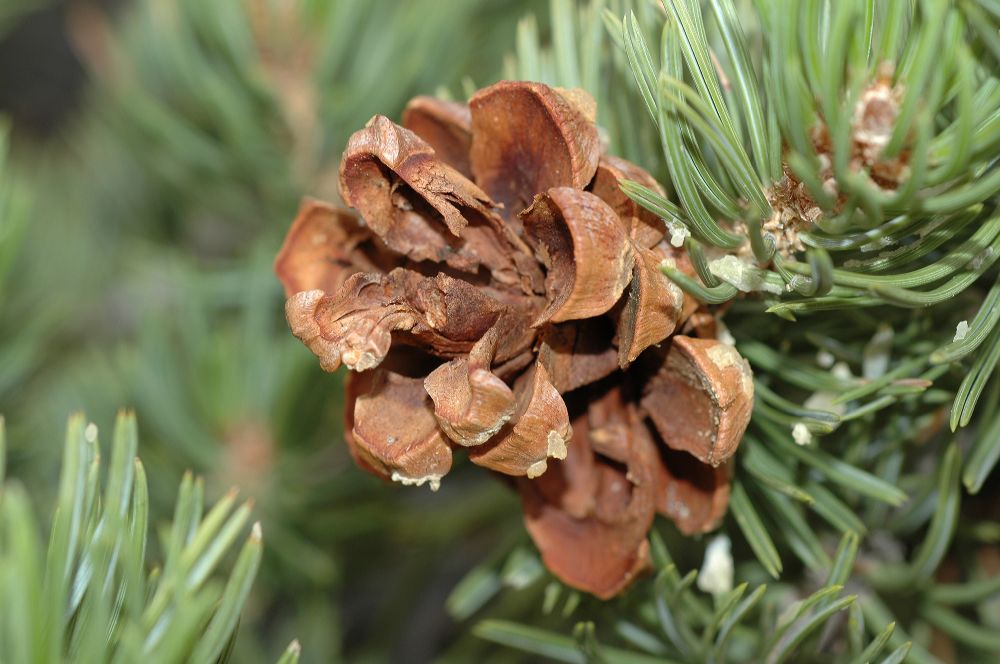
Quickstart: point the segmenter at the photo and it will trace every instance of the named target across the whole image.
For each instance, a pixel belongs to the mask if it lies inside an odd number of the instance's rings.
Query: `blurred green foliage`
[[[261,561],[263,543],[259,522],[245,535],[251,514],[250,500],[238,506],[235,492],[230,492],[205,512],[203,481],[186,474],[179,488],[173,522],[162,529],[163,565],[151,565],[147,556],[150,523],[148,485],[144,466],[136,456],[138,440],[134,415],[123,413],[118,418],[109,448],[110,463],[102,464],[98,427],[78,414],[70,418],[48,544],[43,546],[24,485],[0,481],[0,597],[5,608],[0,618],[0,654],[5,662],[133,662],[141,659],[164,663],[229,661],[241,612]],[[281,664],[298,662],[299,644],[293,640],[279,660]],[[218,567],[239,548],[228,578],[219,579]],[[5,452],[4,427],[0,418],[0,466]]]
[[[657,1],[347,0],[235,0],[228,2],[135,0],[114,18],[91,10],[69,23],[91,80],[86,110],[49,146],[19,142],[12,161],[0,164],[0,407],[7,420],[10,470],[40,503],[56,504],[60,424],[77,408],[106,423],[122,405],[137,412],[153,522],[170,516],[187,469],[204,476],[206,501],[221,499],[236,484],[254,503],[267,543],[232,654],[237,662],[276,661],[293,637],[303,644],[302,661],[536,661],[539,656],[569,662],[718,661],[992,661],[999,621],[997,482],[989,476],[1000,452],[1000,390],[991,361],[979,385],[962,387],[972,349],[948,345],[958,320],[993,331],[996,293],[976,312],[996,278],[995,267],[932,309],[852,309],[825,316],[813,293],[790,301],[807,308],[796,325],[765,310],[781,298],[745,298],[732,303],[725,320],[755,370],[758,398],[753,424],[737,461],[735,499],[723,530],[732,538],[738,588],[726,596],[710,597],[692,587],[707,542],[683,538],[670,524],[657,523],[656,572],[621,599],[604,604],[563,587],[546,574],[521,527],[519,502],[504,485],[458,467],[438,494],[385,485],[354,468],[341,442],[341,378],[320,372],[312,355],[288,333],[270,263],[303,194],[336,199],[336,168],[345,139],[377,112],[395,118],[411,95],[433,93],[459,98],[503,75],[585,87],[595,94],[611,150],[644,166],[673,191],[686,183],[657,119],[681,94],[660,76],[668,65],[693,85],[716,75],[698,56],[719,55],[721,70],[753,69],[762,84],[764,117],[785,105],[778,70],[761,70],[769,34],[787,36],[793,0],[683,2],[674,30]],[[951,67],[973,62],[983,133],[996,134],[996,34],[981,28],[1000,21],[995,1],[967,0],[954,4],[970,32]],[[742,206],[738,182],[690,109],[673,108],[672,120],[701,185],[718,178],[721,208]],[[724,103],[740,128],[723,137],[758,157],[801,127],[778,111],[760,139],[747,106],[726,87]],[[809,35],[847,24],[881,2],[815,2]],[[942,93],[940,113],[919,118],[925,133],[955,125],[970,77]],[[995,190],[987,190],[974,216],[948,218],[946,241],[975,231],[996,208]],[[968,427],[953,436],[943,426],[956,393],[983,395]],[[745,63],[717,19],[692,24],[700,6],[706,17],[738,17],[751,58]],[[690,224],[697,203],[644,199],[666,218]],[[886,1],[906,26],[945,2]],[[912,61],[931,30],[924,22],[912,41],[901,27],[893,43]],[[976,177],[998,173],[993,142],[975,148]],[[820,67],[822,39],[786,47]],[[802,422],[819,443],[795,446],[790,431]],[[692,37],[681,69],[678,36]],[[5,3],[0,28],[17,24]],[[774,175],[766,159],[751,177]],[[813,75],[815,89],[838,82]],[[934,147],[950,155],[946,133]],[[803,263],[802,280],[821,275]],[[933,266],[943,254],[916,257]],[[995,332],[983,348],[1000,348]]]
[[[291,638],[300,638],[306,662],[393,660],[405,652],[426,660],[458,633],[444,612],[443,598],[463,572],[503,541],[520,535],[516,500],[498,484],[459,481],[434,496],[392,490],[355,469],[342,445],[340,380],[317,371],[311,355],[286,331],[280,288],[269,266],[302,194],[335,195],[336,166],[346,138],[376,112],[396,116],[410,97],[448,87],[457,91],[468,77],[496,79],[516,22],[528,3],[417,0],[400,7],[394,2],[182,2],[136,1],[115,18],[91,12],[72,22],[75,40],[91,79],[87,110],[48,145],[18,143],[15,162],[0,174],[0,185],[17,193],[1,197],[7,214],[0,215],[0,409],[7,417],[11,472],[31,485],[34,496],[55,498],[59,424],[72,411],[83,408],[97,421],[109,421],[120,406],[135,408],[141,428],[153,516],[165,517],[173,508],[175,488],[188,468],[204,476],[206,497],[217,498],[237,484],[252,500],[269,542],[235,649],[235,662],[275,661]],[[467,542],[449,564],[441,565],[457,538]],[[415,622],[407,609],[416,605],[423,616]]]

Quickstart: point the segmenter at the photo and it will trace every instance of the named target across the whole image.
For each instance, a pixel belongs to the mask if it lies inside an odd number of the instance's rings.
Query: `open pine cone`
[[[285,310],[292,330],[317,356],[326,371],[348,366],[346,438],[356,462],[371,473],[402,483],[436,487],[451,467],[453,451],[463,448],[473,463],[513,477],[523,499],[526,524],[548,567],[566,583],[604,598],[617,594],[650,562],[646,535],[658,511],[691,535],[715,528],[727,508],[730,487],[726,462],[735,451],[749,419],[754,394],[750,367],[734,348],[714,338],[714,318],[662,276],[658,268],[664,260],[689,267],[684,255],[664,241],[663,223],[624,196],[618,185],[625,178],[659,189],[652,177],[634,164],[603,154],[592,99],[583,92],[524,82],[502,82],[477,92],[468,106],[421,97],[407,105],[402,127],[379,115],[351,137],[340,167],[341,196],[361,215],[314,200],[305,200],[274,265],[289,297]]]

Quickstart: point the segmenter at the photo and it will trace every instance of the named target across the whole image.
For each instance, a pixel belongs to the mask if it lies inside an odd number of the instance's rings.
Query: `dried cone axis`
[[[753,384],[749,366],[734,348],[715,339],[711,314],[658,273],[663,260],[686,266],[686,257],[664,241],[663,223],[622,194],[620,184],[625,178],[658,189],[657,182],[638,166],[601,153],[593,100],[583,92],[524,82],[502,82],[474,94],[468,106],[420,97],[404,111],[404,127],[378,115],[350,139],[339,170],[341,195],[354,212],[314,200],[304,201],[274,265],[287,293],[286,314],[293,333],[316,354],[325,371],[348,367],[346,437],[352,456],[365,470],[393,481],[437,488],[461,449],[473,463],[512,477],[523,498],[526,524],[549,569],[566,583],[604,598],[616,595],[649,565],[647,534],[657,511],[672,519],[685,534],[715,529],[727,508],[729,490],[728,462],[743,435],[752,408]]]

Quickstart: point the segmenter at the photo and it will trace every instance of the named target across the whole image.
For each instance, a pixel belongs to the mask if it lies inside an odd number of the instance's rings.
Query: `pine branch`
[[[116,423],[107,466],[103,468],[96,426],[77,414],[69,420],[58,494],[46,547],[23,485],[7,480],[0,488],[0,569],[0,597],[7,610],[0,620],[0,659],[12,662],[45,661],[117,661],[198,662],[225,661],[260,561],[262,545],[260,527],[256,522],[241,547],[250,515],[250,503],[237,506],[235,492],[231,492],[205,514],[203,482],[186,475],[180,487],[173,523],[166,530],[164,566],[147,568],[149,501],[145,469],[136,457],[137,437],[135,417],[122,413]],[[233,553],[238,554],[228,575],[220,572],[221,561]],[[297,662],[298,644],[292,642],[283,661]],[[5,452],[3,427],[0,420],[0,453]]]
[[[741,292],[761,292],[771,312],[794,320],[795,315],[853,307],[894,306],[944,308],[979,280],[992,283],[998,251],[995,212],[1000,174],[995,168],[995,116],[1000,108],[992,58],[980,49],[969,13],[980,16],[973,2],[954,7],[932,2],[917,3],[911,10],[903,3],[844,2],[827,15],[799,3],[759,7],[765,52],[759,68],[755,68],[732,0],[709,2],[716,33],[707,32],[696,2],[665,3],[666,14],[642,26],[633,13],[623,22],[622,33],[633,74],[658,127],[680,208],[638,186],[626,192],[655,213],[669,208],[672,222],[688,227],[688,251],[698,254],[700,242],[729,250],[743,246],[742,255],[695,263],[704,286],[669,269],[667,274],[691,294],[719,303]],[[977,400],[998,357],[991,344],[974,358],[970,376],[956,397],[951,428],[969,424]],[[659,65],[641,35],[662,25],[663,53]],[[995,322],[985,306],[977,320],[976,339],[987,338]],[[931,44],[943,40],[957,46],[945,59],[933,57]],[[883,390],[864,393],[875,410],[892,401]],[[920,379],[926,365],[913,365],[907,378]],[[871,29],[862,34],[852,29],[863,16]],[[829,35],[823,40],[798,40],[803,33]],[[948,353],[939,350],[931,363],[941,365]],[[721,227],[713,215],[719,213],[730,222]]]
[[[663,218],[678,245],[683,242],[697,271],[697,280],[665,267],[668,276],[704,302],[729,303],[725,318],[740,351],[755,367],[757,404],[738,460],[729,534],[740,532],[762,571],[782,579],[775,588],[758,587],[760,606],[776,606],[791,596],[809,601],[801,571],[827,580],[813,589],[825,609],[845,582],[860,599],[840,607],[850,615],[806,634],[775,621],[756,633],[772,640],[738,648],[718,661],[763,661],[808,653],[832,661],[937,661],[928,649],[928,634],[944,634],[949,646],[974,658],[996,650],[985,629],[937,599],[952,588],[935,580],[960,552],[981,546],[956,507],[962,480],[973,492],[981,489],[998,461],[996,381],[992,381],[995,303],[977,301],[976,289],[994,283],[996,187],[992,183],[995,68],[981,31],[968,25],[979,8],[974,2],[944,9],[940,3],[833,3],[830,14],[808,10],[808,3],[758,3],[756,14],[725,0],[700,3],[682,0],[663,3],[620,3],[602,18],[610,33],[600,82],[592,92],[624,100],[631,111],[604,118],[612,149],[659,171],[678,203],[633,183],[622,188],[630,197]],[[657,599],[632,599],[609,610],[587,606],[598,628],[577,625],[575,639],[550,631],[490,620],[477,629],[483,638],[561,661],[633,661],[621,644],[645,656],[707,661],[693,649],[709,620],[697,594],[671,613],[670,625],[636,622],[657,615]],[[887,60],[896,63],[891,83],[882,82],[896,106],[884,149],[871,164],[850,162],[842,142],[854,140],[859,99],[888,74]],[[522,24],[510,73],[571,85],[574,59],[557,46],[546,47],[528,18]],[[474,612],[490,614],[511,595],[539,591],[546,577],[517,590],[484,567],[472,573],[489,581],[456,589],[456,607],[467,590]],[[792,181],[818,213],[789,236],[775,221],[789,221],[774,188]],[[953,400],[955,424],[973,423],[966,437],[974,455],[964,463],[942,426],[942,408]],[[874,541],[886,536],[912,543],[911,562],[888,563]],[[944,61],[925,59],[927,41],[941,31],[961,47]],[[918,159],[918,149],[930,155],[925,162],[908,160],[899,181],[880,179],[887,160]],[[941,320],[960,321],[978,307],[965,336],[942,328]],[[850,561],[829,546],[832,532],[853,543]],[[629,139],[651,129],[657,138],[629,155]],[[971,357],[974,369],[960,386],[953,363]],[[825,147],[808,130],[822,126],[841,146]],[[592,3],[562,21],[584,21],[605,3]],[[941,465],[936,488],[923,479],[926,464]],[[965,131],[986,139],[981,152],[964,144]],[[561,587],[548,583],[544,606],[551,611]],[[688,592],[693,572],[683,579],[674,570],[672,583]],[[914,614],[893,615],[901,603],[919,608]],[[829,158],[827,181],[814,178]],[[870,28],[859,38],[853,28],[861,21]],[[611,616],[633,622],[611,629]],[[620,86],[622,73],[633,79],[631,88]],[[966,579],[985,573],[974,563]],[[756,573],[744,562],[740,579]],[[942,80],[926,99],[927,85]],[[971,417],[981,393],[984,406]],[[878,305],[878,318],[863,313]],[[566,10],[553,1],[554,16]]]
[[[801,241],[817,249],[846,250],[877,243],[888,246],[909,236],[887,235],[889,231],[919,222],[927,215],[950,211],[928,202],[980,175],[991,159],[988,148],[966,159],[944,161],[944,154],[950,155],[958,129],[990,132],[991,97],[984,95],[982,112],[973,111],[963,100],[990,77],[984,62],[964,61],[967,52],[933,68],[934,76],[957,81],[953,89],[929,100],[940,105],[921,113],[921,131],[935,136],[927,140],[939,146],[927,165],[907,163],[901,183],[877,185],[863,172],[850,170],[868,162],[851,163],[850,141],[867,129],[851,114],[868,109],[861,93],[887,95],[881,110],[899,122],[885,129],[888,143],[869,168],[885,166],[884,161],[899,153],[916,120],[909,117],[925,92],[922,86],[932,69],[924,60],[914,61],[914,55],[940,28],[942,22],[926,2],[900,44],[867,56],[850,41],[855,33],[841,29],[819,53],[820,41],[804,40],[801,54],[793,37],[804,27],[822,31],[817,12],[809,13],[793,2],[790,12],[773,11],[774,23],[767,32],[771,59],[764,58],[763,68],[785,67],[783,75],[766,77],[770,86],[789,86],[799,81],[806,90],[758,89],[731,2],[712,3],[729,61],[746,101],[730,110],[724,102],[712,52],[699,13],[682,3],[668,3],[670,18],[662,22],[669,58],[658,71],[644,44],[646,68],[633,70],[637,81],[660,81],[653,104],[669,114],[670,125],[680,125],[696,141],[681,148],[694,166],[691,195],[683,207],[703,240],[715,221],[697,213],[706,202],[730,210],[744,210],[739,217],[757,224],[775,211],[759,198],[785,176],[771,164],[766,146],[785,143],[790,147],[782,157],[787,163],[809,165],[797,177],[806,178],[820,169],[825,146],[803,136],[807,130],[819,127],[845,146],[834,145],[831,179],[821,183],[804,181],[816,203],[831,203],[814,222],[817,228],[800,235]],[[833,21],[840,27],[856,17],[864,3],[840,3]],[[759,116],[764,97],[770,102],[769,111],[786,120],[767,131]],[[893,89],[876,68],[900,61]],[[873,214],[886,206],[872,202],[885,197],[887,207],[909,213],[904,221],[891,214]],[[979,204],[996,191],[984,186],[980,196],[971,198],[966,205]],[[829,234],[848,235],[852,228],[866,229],[849,242]],[[824,61],[828,76],[809,70],[810,63]],[[727,191],[703,183],[732,181],[733,188]],[[744,125],[752,129],[747,143],[734,128]],[[845,287],[871,287],[879,282],[844,282]],[[756,178],[746,166],[753,161],[764,175]],[[824,186],[846,200],[838,205]],[[685,73],[695,81],[695,89],[682,82]],[[936,168],[937,178],[926,176],[921,169]],[[956,25],[962,20],[955,11],[948,18]],[[800,100],[805,108],[796,108],[789,100]],[[842,66],[853,78],[845,82]],[[781,49],[791,43],[796,47],[788,52]],[[855,59],[845,63],[848,52]],[[671,172],[673,180],[683,174]]]
[[[610,611],[614,623],[613,638],[621,646],[609,646],[599,643],[594,623],[578,622],[574,630],[574,639],[550,631],[500,620],[482,621],[474,630],[482,638],[556,661],[573,662],[680,662],[685,661],[724,662],[735,661],[780,662],[787,660],[797,652],[812,652],[807,648],[796,650],[804,644],[822,641],[821,631],[838,628],[836,617],[843,610],[857,611],[854,595],[843,595],[843,584],[848,581],[858,550],[858,539],[852,535],[842,539],[826,581],[813,593],[792,604],[762,584],[751,591],[747,583],[715,595],[711,603],[692,589],[694,578],[702,578],[694,570],[682,578],[668,554],[664,543],[654,536],[653,543],[659,570],[647,596],[642,597],[640,605],[626,612]],[[894,628],[890,623],[870,641],[858,639],[831,661],[855,661],[859,656],[876,657],[886,644]],[[776,601],[784,604],[779,612]]]

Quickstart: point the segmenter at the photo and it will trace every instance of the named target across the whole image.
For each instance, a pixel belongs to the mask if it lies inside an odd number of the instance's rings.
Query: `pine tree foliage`
[[[263,544],[259,522],[245,536],[252,509],[248,501],[239,506],[234,490],[205,512],[204,482],[189,474],[182,480],[172,523],[162,530],[163,566],[146,567],[150,522],[147,475],[137,456],[137,430],[134,415],[122,413],[117,420],[106,468],[102,462],[96,426],[77,414],[69,420],[58,494],[46,545],[23,484],[6,479],[0,487],[0,597],[5,608],[0,619],[0,659],[11,662],[99,661],[110,662],[228,662],[242,609],[259,566]],[[280,662],[298,662],[299,643],[291,643]],[[230,573],[219,574],[221,563],[236,552]],[[3,427],[0,419],[0,445],[5,448]]]
[[[233,661],[274,661],[277,645],[300,635],[309,661],[388,659],[423,630],[461,568],[473,567],[446,601],[457,626],[441,656],[461,661],[670,661],[991,662],[1000,654],[995,467],[1000,456],[1000,404],[997,266],[999,8],[990,0],[756,0],[552,0],[548,3],[408,2],[142,2],[82,49],[96,80],[91,113],[69,138],[73,152],[49,179],[0,174],[0,408],[10,417],[11,464],[43,498],[50,455],[35,444],[67,411],[82,406],[107,418],[122,404],[135,404],[143,423],[152,513],[169,510],[186,467],[205,475],[208,496],[237,483],[253,496],[268,539]],[[667,197],[630,184],[626,192],[661,217],[695,262],[697,279],[665,269],[681,287],[718,306],[739,350],[754,366],[757,399],[753,421],[737,458],[731,513],[722,530],[732,543],[735,588],[712,595],[697,583],[708,541],[688,540],[664,522],[653,536],[656,572],[621,599],[603,605],[550,579],[520,528],[513,499],[502,487],[458,480],[435,496],[391,491],[351,470],[339,442],[340,386],[314,372],[311,357],[287,334],[268,264],[302,192],[336,197],[335,166],[345,138],[376,112],[393,117],[413,93],[460,96],[501,76],[586,88],[595,96],[608,149],[654,172]],[[881,159],[853,160],[859,102],[874,96],[891,100],[893,113]],[[224,579],[191,595],[190,620],[205,626],[221,596]],[[772,224],[793,185],[795,212],[820,212],[785,238]],[[78,641],[99,643],[83,621]]]
[[[334,166],[348,134],[377,112],[396,113],[410,96],[447,84],[457,88],[464,74],[497,67],[520,11],[501,3],[420,1],[387,23],[396,3],[345,3],[199,3],[134,2],[116,23],[95,21],[78,40],[95,81],[89,113],[62,138],[66,150],[18,150],[19,195],[33,204],[20,215],[18,241],[0,242],[0,252],[11,260],[0,316],[0,411],[8,415],[11,467],[30,484],[41,505],[55,493],[47,474],[59,455],[56,447],[37,444],[58,432],[54,423],[76,408],[109,420],[123,403],[135,408],[144,425],[143,457],[155,473],[149,496],[153,513],[171,510],[186,468],[204,476],[206,495],[219,496],[234,483],[255,500],[255,511],[269,536],[245,621],[233,650],[236,662],[273,662],[292,637],[303,641],[306,661],[387,657],[410,642],[437,647],[452,629],[437,603],[423,609],[436,617],[430,636],[401,609],[442,596],[461,571],[520,528],[511,497],[500,485],[456,482],[452,493],[432,497],[388,492],[376,481],[355,472],[342,446],[340,381],[318,380],[309,354],[289,335],[281,311],[281,289],[269,269],[275,248],[302,195],[336,189]],[[311,105],[316,133],[305,132],[287,105],[293,92],[282,88],[289,76]],[[440,563],[456,537],[473,541],[446,570]],[[479,27],[448,42],[439,39],[456,19]],[[390,641],[364,632],[371,623],[401,636]],[[413,547],[405,561],[389,561],[400,540]],[[437,513],[433,528],[421,524],[429,509]],[[417,45],[427,59],[405,57]],[[370,58],[357,55],[377,41]],[[243,44],[234,58],[230,39]]]
[[[732,2],[711,3],[726,61],[719,70],[733,86],[724,94],[698,7],[673,2],[663,34],[658,72],[640,32],[631,31],[632,69],[643,90],[655,90],[657,96],[646,99],[660,132],[673,183],[683,208],[677,221],[693,234],[686,242],[694,255],[704,254],[701,244],[730,249],[745,239],[722,229],[707,213],[708,205],[744,221],[756,261],[773,264],[769,271],[731,260],[699,261],[701,284],[670,272],[679,285],[721,303],[741,292],[763,292],[772,312],[793,319],[796,313],[882,306],[926,308],[952,300],[988,272],[998,256],[992,200],[1000,189],[1000,174],[993,168],[998,140],[995,56],[976,36],[989,33],[990,20],[974,2],[955,7],[943,2],[837,3],[821,13],[816,5],[761,3],[760,22],[766,41],[760,72],[755,73]],[[760,235],[760,225],[782,211],[765,196],[791,177],[799,179],[820,216],[797,236],[806,249],[807,262],[794,261],[775,251],[773,235]],[[985,306],[974,333],[896,372],[892,379],[925,379],[938,366],[970,356],[992,331]],[[852,165],[852,142],[859,139],[867,95],[875,95],[878,87],[890,123],[874,164]],[[968,425],[990,368],[988,345],[955,399],[950,428]],[[850,394],[877,409],[892,402],[888,384]],[[898,169],[892,190],[871,179]],[[956,45],[946,58],[934,57],[941,40]],[[637,190],[647,203],[658,209],[669,203]],[[817,153],[817,126],[823,127],[823,150]],[[825,35],[825,40],[799,40],[802,33]],[[701,144],[683,143],[685,133]]]
[[[660,568],[653,585],[654,612],[638,613],[633,620],[622,618],[616,621],[614,631],[629,649],[604,646],[597,641],[594,622],[578,623],[571,638],[554,638],[543,631],[498,621],[487,621],[477,626],[476,632],[484,638],[566,662],[609,661],[634,662],[668,662],[691,661],[718,662],[745,660],[767,662],[795,661],[793,654],[802,642],[825,626],[832,616],[845,611],[851,639],[840,661],[871,661],[885,650],[896,626],[891,623],[872,640],[864,632],[864,621],[853,595],[844,595],[844,587],[857,553],[858,540],[854,535],[842,539],[825,585],[806,597],[789,605],[779,614],[761,607],[768,588],[762,584],[750,591],[747,582],[715,597],[711,603],[691,589],[697,576],[694,571],[681,577],[661,541],[656,541]],[[885,654],[889,662],[906,656],[912,645],[906,643]],[[697,611],[697,621],[680,617]]]
[[[637,184],[625,185],[628,195],[662,217],[693,258],[698,280],[665,266],[667,276],[703,300],[726,306],[725,322],[756,375],[757,405],[739,458],[727,532],[740,535],[760,568],[779,583],[738,588],[708,604],[691,589],[697,572],[681,575],[667,554],[680,540],[658,548],[658,574],[645,601],[578,623],[572,636],[489,619],[476,630],[490,640],[562,661],[906,661],[988,661],[1000,648],[989,627],[998,617],[985,601],[997,591],[994,573],[972,561],[992,542],[993,522],[961,518],[962,494],[982,491],[999,456],[994,395],[973,420],[973,408],[993,374],[996,358],[987,343],[996,321],[995,301],[996,141],[995,55],[989,46],[998,22],[988,3],[894,2],[793,3],[673,2],[593,2],[578,12],[571,3],[554,0],[552,43],[545,47],[529,18],[521,23],[510,72],[562,85],[591,84],[598,96],[647,113],[602,117],[612,148],[658,171],[671,196],[665,198]],[[875,182],[874,169],[849,162],[858,98],[881,79],[898,106],[880,161],[905,155],[906,165],[894,190]],[[771,194],[794,178],[822,211],[813,224],[796,229],[807,260],[776,247],[775,233],[761,231],[784,202]],[[456,591],[452,606],[486,604],[472,580],[491,577],[478,569]],[[639,134],[650,127],[654,139],[640,147],[614,137]],[[957,438],[942,427],[946,407],[951,406],[951,428],[973,424]],[[957,46],[946,58],[931,55],[941,39]],[[879,548],[890,538],[909,543],[889,556]],[[935,583],[958,565],[963,583]],[[968,334],[953,337],[955,324],[972,314]],[[733,629],[731,638],[718,638],[723,622]],[[490,588],[509,586],[498,571]],[[597,33],[598,16],[609,30],[606,38]],[[605,64],[600,74],[587,68],[593,60]],[[744,620],[757,623],[745,639]],[[972,368],[962,380],[964,357]],[[864,310],[881,306],[877,319]]]
[[[37,0],[8,0],[0,10],[0,35],[4,34],[9,26],[26,12],[38,4]]]
[[[182,0],[175,3],[139,2],[126,14],[122,31],[109,33],[84,53],[101,87],[103,130],[92,139],[118,150],[108,162],[118,184],[124,179],[132,185],[119,202],[133,224],[159,220],[167,227],[158,229],[195,243],[194,249],[215,258],[244,247],[242,242],[262,232],[279,238],[283,220],[294,214],[302,192],[337,197],[336,168],[348,135],[375,113],[397,114],[411,96],[459,81],[466,72],[481,66],[477,61],[505,47],[511,15],[505,3],[462,0],[445,4],[423,1],[400,4],[391,1],[282,3],[269,0],[221,3]],[[444,40],[439,37],[464,24],[490,27],[464,38]]]
[[[15,260],[22,245],[28,221],[30,198],[27,190],[14,173],[8,157],[9,129],[5,126],[0,128],[0,302],[9,302],[14,291],[14,270]],[[0,307],[0,334],[14,343],[4,343],[0,350],[0,363],[5,369],[0,379],[0,399],[17,383],[18,377],[31,363],[31,358],[38,353],[38,344],[29,337],[13,334],[13,323],[5,315],[7,307]]]

